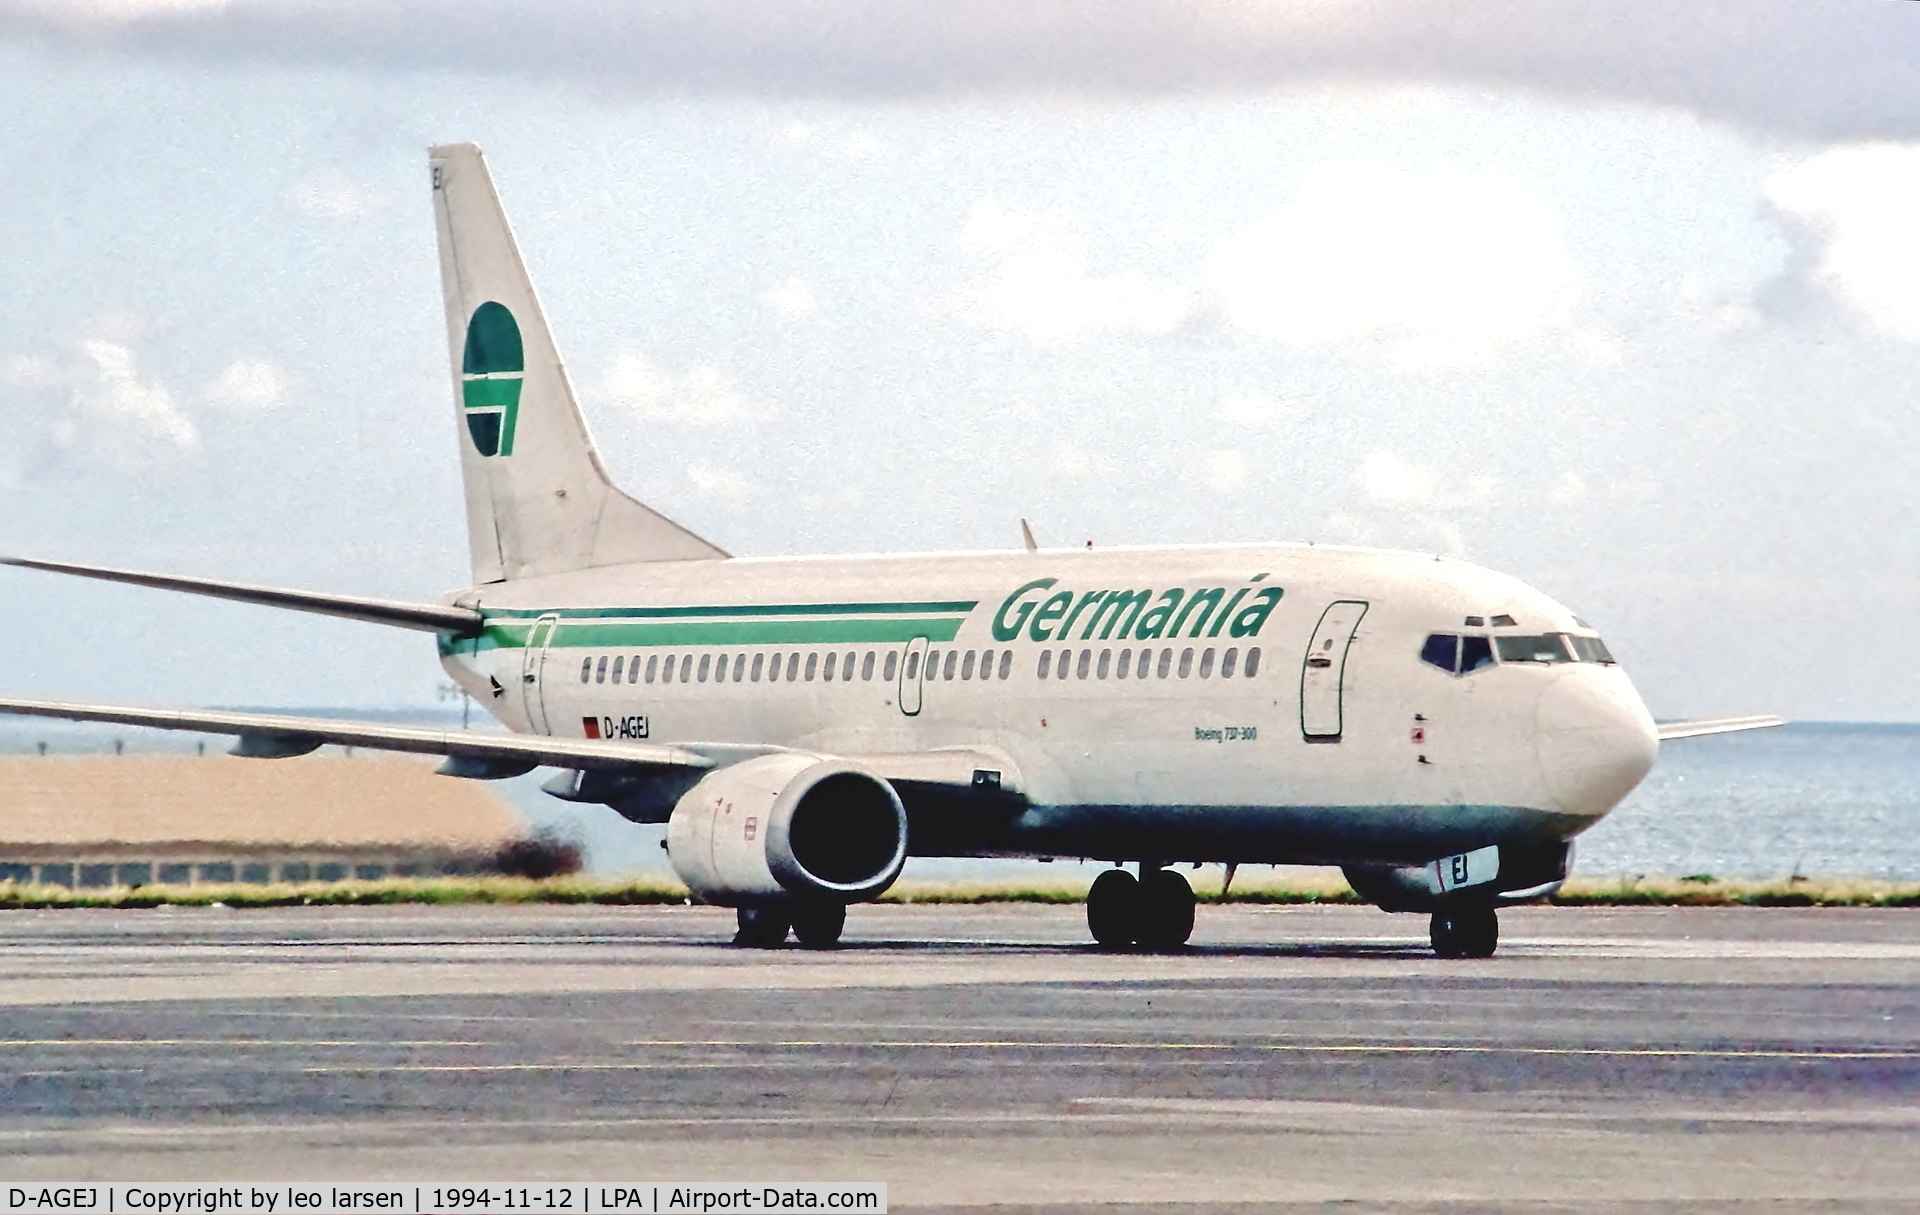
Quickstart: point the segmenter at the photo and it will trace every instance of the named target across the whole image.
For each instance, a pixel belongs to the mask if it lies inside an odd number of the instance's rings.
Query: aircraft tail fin
[[[431,148],[430,167],[474,578],[482,583],[634,562],[724,558],[724,551],[633,499],[614,486],[587,429],[481,152],[471,143]]]

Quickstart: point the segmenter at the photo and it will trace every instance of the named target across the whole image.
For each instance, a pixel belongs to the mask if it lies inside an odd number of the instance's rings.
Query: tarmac
[[[886,1181],[892,1209],[1422,1212],[1905,1212],[1920,1209],[1920,912],[1833,909],[1519,909],[1503,913],[1501,952],[1491,960],[1440,962],[1425,948],[1425,919],[1351,907],[1201,907],[1193,945],[1177,954],[1101,953],[1087,944],[1079,906],[854,907],[841,950],[761,952],[728,948],[732,913],[705,907],[425,907],[0,912],[0,1181]]]

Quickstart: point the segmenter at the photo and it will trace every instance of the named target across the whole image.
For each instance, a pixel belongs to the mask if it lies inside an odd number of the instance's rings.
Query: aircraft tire
[[[737,931],[732,943],[739,947],[765,949],[779,948],[784,944],[791,926],[787,909],[767,905],[741,906],[737,913]]]
[[[1100,874],[1089,889],[1086,906],[1089,931],[1100,946],[1109,949],[1123,949],[1132,945],[1136,938],[1141,899],[1139,882],[1129,873],[1120,869],[1111,869]]]
[[[1167,869],[1150,869],[1141,877],[1139,885],[1137,941],[1142,947],[1158,950],[1173,950],[1185,945],[1191,936],[1195,917],[1195,898],[1191,886],[1181,874]]]
[[[1496,908],[1486,904],[1470,904],[1439,909],[1433,913],[1430,928],[1430,939],[1435,956],[1445,959],[1485,958],[1495,955],[1498,943],[1498,922]]]
[[[845,924],[847,910],[845,904],[824,900],[801,904],[793,909],[792,918],[793,933],[799,944],[808,949],[831,949],[839,944]]]

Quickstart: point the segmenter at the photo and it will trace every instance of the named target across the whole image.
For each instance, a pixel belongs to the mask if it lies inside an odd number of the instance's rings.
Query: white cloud
[[[1548,489],[1548,500],[1557,505],[1568,505],[1581,500],[1588,495],[1589,489],[1587,482],[1579,473],[1569,470],[1561,474]]]
[[[1820,284],[1875,330],[1903,340],[1920,341],[1920,221],[1920,144],[1880,144],[1835,147],[1771,176],[1765,188],[1770,199],[1784,211],[1816,227],[1824,244],[1814,274]]]
[[[43,16],[54,24],[69,29],[87,31],[103,31],[147,21],[185,18],[189,19],[228,8],[232,0],[14,0],[21,10]]]
[[[632,411],[643,420],[700,427],[719,427],[757,421],[771,415],[772,410],[749,399],[726,375],[711,367],[697,366],[678,376],[661,370],[641,352],[625,351],[615,356],[596,386],[599,394]]]
[[[1223,492],[1234,492],[1245,486],[1248,476],[1248,467],[1245,453],[1235,450],[1209,450],[1203,454],[1204,477],[1210,487]]]
[[[1098,333],[1162,334],[1175,328],[1191,310],[1188,293],[1180,287],[1136,273],[1097,275],[1090,271],[1084,243],[1063,215],[1021,213],[988,199],[975,206],[961,235],[962,246],[980,257],[994,261],[996,265],[964,295],[957,312],[962,320],[979,327],[1020,332],[1038,347],[1067,345]]]
[[[286,376],[275,364],[259,358],[240,358],[229,364],[203,392],[204,400],[217,407],[241,412],[273,409],[284,403],[287,387]]]
[[[1429,502],[1434,498],[1438,488],[1438,478],[1430,468],[1410,462],[1385,449],[1376,449],[1367,455],[1355,470],[1354,478],[1363,495],[1372,501],[1389,504],[1417,504]]]
[[[1484,366],[1515,342],[1566,323],[1578,295],[1577,274],[1562,239],[1558,215],[1543,201],[1512,180],[1454,172],[1412,173],[1392,166],[1365,162],[1322,166],[1308,173],[1295,197],[1278,211],[1219,244],[1206,279],[1226,323],[1247,333],[1293,347],[1381,344],[1404,366],[1436,367]]]
[[[0,362],[0,383],[26,388],[45,389],[59,387],[64,381],[64,376],[58,365],[52,360],[44,356],[19,353],[13,353]]]
[[[799,320],[811,316],[817,311],[818,303],[812,288],[806,281],[797,277],[791,277],[762,295],[761,299],[781,317],[787,320]]]
[[[1232,426],[1250,430],[1276,429],[1306,415],[1307,409],[1298,403],[1281,401],[1255,393],[1234,393],[1223,396],[1215,405],[1215,414],[1217,419]]]
[[[686,476],[699,493],[718,502],[723,508],[731,511],[739,509],[758,492],[753,483],[739,471],[705,463],[694,463],[686,467]]]
[[[827,132],[812,123],[797,119],[788,122],[781,128],[780,141],[790,147],[812,149],[851,160],[865,160],[879,155],[883,149],[882,143],[869,131]]]
[[[1090,452],[1073,445],[1061,443],[1055,446],[1051,462],[1052,471],[1069,481],[1109,480],[1118,473],[1118,463],[1104,454]]]
[[[47,427],[47,437],[56,448],[121,468],[153,463],[168,455],[197,450],[200,435],[192,420],[177,405],[172,393],[160,381],[139,375],[134,354],[126,345],[90,338],[76,344],[77,357],[64,364],[38,356],[17,356],[6,363],[9,382],[62,394],[61,408]]]
[[[394,200],[384,191],[352,180],[337,172],[327,172],[302,180],[291,189],[291,199],[296,208],[304,214],[320,219],[347,219],[364,217],[385,209]]]

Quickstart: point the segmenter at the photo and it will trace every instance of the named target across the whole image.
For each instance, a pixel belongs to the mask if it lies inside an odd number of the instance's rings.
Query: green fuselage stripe
[[[935,602],[856,603],[848,604],[777,604],[638,608],[634,607],[523,609],[484,609],[488,621],[527,619],[548,615],[558,616],[563,622],[605,619],[725,619],[742,618],[846,616],[851,617],[967,614],[977,605],[977,601],[939,601]]]
[[[633,648],[831,644],[901,644],[920,636],[936,642],[950,641],[958,633],[963,617],[929,618],[640,622],[631,620],[583,621],[559,620],[546,643],[551,648]],[[531,621],[504,625],[490,624],[480,639],[479,649],[524,647],[533,625]]]

